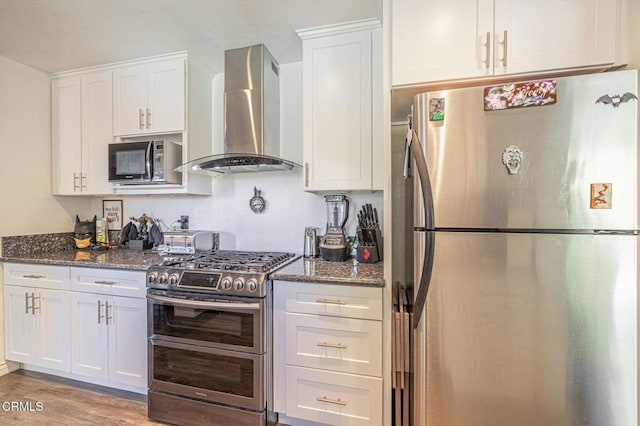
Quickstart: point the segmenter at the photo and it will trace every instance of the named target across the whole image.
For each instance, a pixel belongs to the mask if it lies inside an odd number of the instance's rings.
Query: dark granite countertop
[[[110,249],[106,251],[74,250],[44,251],[37,253],[30,253],[21,255],[5,256],[0,257],[0,261],[5,262],[40,264],[115,269],[120,269],[146,271],[148,267],[160,263],[163,259],[157,252],[122,249]]]
[[[133,250],[121,248],[98,251],[88,249],[76,250],[72,233],[55,233],[53,234],[43,234],[1,237],[2,251],[0,262],[26,263],[97,268],[120,269],[146,271],[148,267],[160,263],[163,259],[157,252]]]
[[[383,262],[372,264],[359,263],[354,259],[349,259],[343,262],[330,262],[317,258],[301,258],[270,274],[274,280],[324,283],[378,287],[385,287],[383,275]]]

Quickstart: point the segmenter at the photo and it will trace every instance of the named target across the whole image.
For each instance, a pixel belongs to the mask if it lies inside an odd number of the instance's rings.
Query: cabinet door
[[[65,371],[71,371],[70,309],[70,292],[45,289],[37,289],[34,302],[34,308],[38,329],[36,343],[38,347],[37,353],[38,357],[37,364],[43,367]]]
[[[110,381],[136,386],[147,387],[147,310],[146,299],[142,299],[122,297],[113,297],[108,300],[107,314],[109,323],[109,377]]]
[[[303,42],[303,126],[305,181],[305,190],[346,190],[371,189],[372,133],[372,31],[359,31],[351,33],[309,39]]]
[[[108,379],[109,375],[108,349],[108,330],[105,319],[107,296],[81,293],[72,293],[71,298],[71,367],[72,373],[103,379]]]
[[[82,177],[81,182],[83,193],[91,195],[111,193],[112,189],[108,179],[108,144],[113,140],[112,115],[112,71],[101,71],[82,76]]]
[[[52,192],[57,195],[73,195],[81,193],[81,137],[81,80],[79,76],[54,79],[52,85],[52,161],[53,173]]]
[[[295,365],[342,372],[381,377],[382,373],[382,321],[376,321],[318,315],[308,315],[288,312],[286,316],[286,364]]]
[[[382,379],[379,378],[291,366],[286,366],[286,415],[292,417],[331,425],[352,426],[371,426],[383,424]]]
[[[534,6],[529,1],[515,0],[495,0],[495,73],[515,73],[615,63],[616,57],[616,23],[619,0],[593,0],[571,1],[544,0],[536,2]],[[507,54],[505,59],[503,42],[506,34],[507,41]]]
[[[4,289],[5,327],[5,335],[6,357],[7,360],[32,364],[36,364],[36,323],[35,316],[31,311],[31,303],[30,296],[34,290],[33,288],[5,285]]]
[[[394,86],[416,84],[425,82],[466,78],[492,74],[493,18],[493,0],[452,0],[443,2],[435,0],[394,0],[392,7],[392,82]],[[523,19],[529,16],[528,11]],[[535,36],[537,31],[530,35]]]
[[[117,136],[120,135],[131,135],[140,134],[145,132],[145,123],[147,103],[147,65],[136,65],[115,70],[113,76],[113,134]]]
[[[147,88],[148,100],[146,114],[145,131],[155,133],[185,130],[185,60],[181,58],[148,64],[148,71]]]

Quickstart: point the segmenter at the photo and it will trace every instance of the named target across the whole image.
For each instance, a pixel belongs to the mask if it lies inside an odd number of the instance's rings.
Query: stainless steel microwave
[[[180,144],[166,140],[149,140],[151,141],[124,142],[109,144],[109,181],[116,184],[181,184],[181,173],[173,170],[181,164],[182,154],[182,148]]]

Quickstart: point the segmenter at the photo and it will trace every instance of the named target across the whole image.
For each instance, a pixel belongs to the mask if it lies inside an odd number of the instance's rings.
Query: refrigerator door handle
[[[431,185],[424,153],[422,146],[422,142],[413,128],[413,141],[410,146],[415,161],[421,188],[422,196],[424,204],[425,224],[425,246],[422,271],[420,282],[414,303],[413,328],[417,327],[426,304],[426,300],[431,278],[433,266],[433,258],[435,241],[434,228],[434,216]]]

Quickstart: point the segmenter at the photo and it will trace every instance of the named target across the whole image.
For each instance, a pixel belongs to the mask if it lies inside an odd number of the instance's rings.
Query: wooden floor
[[[156,425],[160,424],[148,420],[146,396],[79,382],[44,374],[20,370],[13,373],[0,377],[0,425],[8,424],[13,425]]]

